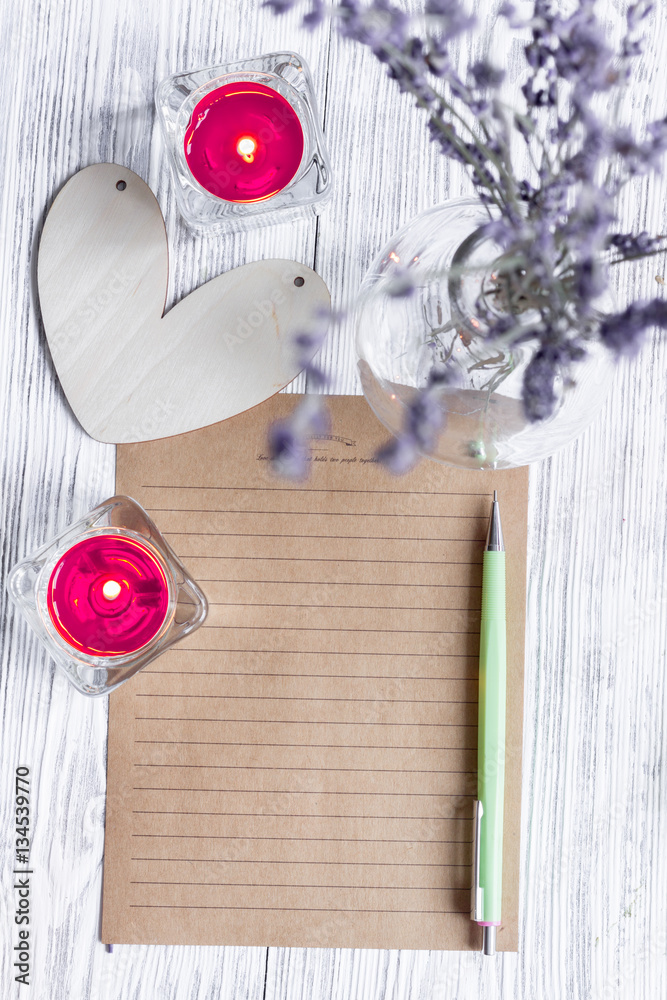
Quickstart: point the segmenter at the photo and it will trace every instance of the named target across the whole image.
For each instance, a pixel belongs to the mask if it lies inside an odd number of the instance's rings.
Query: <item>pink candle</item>
[[[184,148],[188,168],[199,184],[212,194],[226,201],[244,203],[261,201],[271,197],[286,187],[298,171],[304,151],[304,132],[294,108],[277,90],[263,84],[246,81],[238,81],[222,85],[209,93],[196,104],[185,133]]]
[[[47,607],[51,621],[62,638],[75,649],[87,655],[114,657],[136,652],[152,640],[161,630],[169,612],[170,596],[166,570],[157,554],[141,542],[119,534],[101,532],[75,544],[61,556],[51,573],[47,589]]]

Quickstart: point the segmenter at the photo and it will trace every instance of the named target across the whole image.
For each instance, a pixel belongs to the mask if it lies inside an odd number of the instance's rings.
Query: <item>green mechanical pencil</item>
[[[501,918],[506,706],[506,617],[505,594],[505,553],[497,495],[495,490],[483,560],[482,599],[480,638],[478,741],[478,786],[474,821],[472,919],[483,927],[483,949],[485,955],[495,955],[497,931]]]

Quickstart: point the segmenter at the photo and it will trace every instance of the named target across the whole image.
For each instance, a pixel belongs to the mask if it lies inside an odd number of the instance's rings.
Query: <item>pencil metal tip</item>
[[[493,501],[494,503],[497,502],[497,490],[494,489],[493,494]]]
[[[486,551],[504,551],[505,549],[500,517],[499,506],[497,499],[497,492],[494,490],[494,500],[492,504],[491,513],[488,528],[486,543]]]
[[[496,926],[483,926],[483,952],[485,956],[493,957],[496,953]]]

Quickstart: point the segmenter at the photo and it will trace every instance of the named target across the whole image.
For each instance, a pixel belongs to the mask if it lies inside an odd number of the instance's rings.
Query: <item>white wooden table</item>
[[[531,471],[521,885],[521,953],[485,961],[478,954],[271,949],[118,946],[111,956],[99,942],[104,809],[107,705],[75,694],[16,619],[2,591],[2,778],[0,782],[2,857],[0,996],[53,1000],[138,1000],[217,998],[494,1000],[513,997],[534,1000],[657,1000],[667,996],[667,784],[665,715],[667,706],[667,541],[664,461],[667,448],[667,344],[657,337],[633,368],[622,368],[601,419],[573,445]],[[465,181],[426,145],[423,119],[394,89],[370,55],[323,29],[309,36],[293,15],[277,20],[255,0],[143,0],[41,0],[18,4],[3,0],[0,43],[6,83],[2,106],[0,405],[2,412],[2,571],[114,490],[114,449],[89,440],[68,409],[45,348],[35,291],[36,248],[46,210],[69,175],[89,163],[112,160],[138,171],[155,190],[167,219],[171,258],[170,302],[211,276],[247,260],[290,255],[315,267],[329,284],[337,307],[349,305],[369,261],[394,229],[425,207],[468,191]],[[335,172],[334,200],[317,223],[272,228],[224,239],[195,240],[176,215],[152,102],[156,82],[171,72],[278,49],[290,48],[306,56],[315,78]],[[31,986],[14,985],[13,776],[17,764],[30,767],[32,788]],[[631,92],[632,121],[665,115],[667,10],[649,21],[647,53]],[[622,201],[624,226],[667,231],[665,183],[655,180]],[[358,392],[350,325],[332,335],[323,353],[333,392]],[[664,263],[653,261],[618,275],[621,287],[652,295]],[[485,21],[484,33],[516,72],[520,47]],[[621,0],[601,0],[614,27]]]

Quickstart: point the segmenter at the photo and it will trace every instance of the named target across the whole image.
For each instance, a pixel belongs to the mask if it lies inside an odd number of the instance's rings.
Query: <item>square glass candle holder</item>
[[[179,210],[188,224],[200,233],[211,231],[237,231],[278,222],[285,222],[319,213],[331,191],[331,168],[319,120],[310,71],[302,57],[288,51],[173,75],[160,82],[156,94],[156,105],[165,142]]]
[[[89,696],[106,695],[174,644],[200,626],[207,615],[207,600],[144,509],[130,497],[116,496],[104,502],[12,569],[7,586],[11,597],[53,659],[77,690]]]

